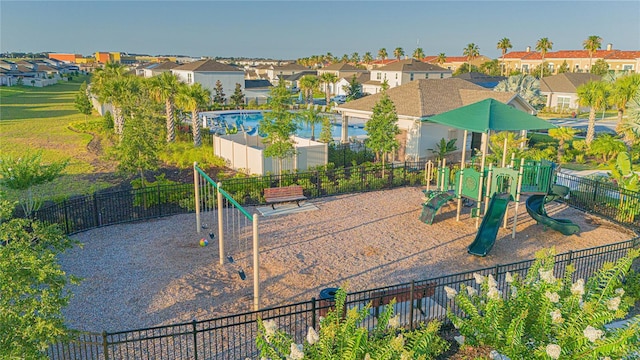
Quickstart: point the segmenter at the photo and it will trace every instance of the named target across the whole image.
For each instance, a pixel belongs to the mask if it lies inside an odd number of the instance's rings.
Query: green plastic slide
[[[544,207],[544,204],[557,198],[566,196],[570,192],[566,186],[554,185],[551,191],[548,195],[533,195],[528,198],[526,202],[526,209],[529,214],[536,222],[568,236],[579,232],[580,228],[570,220],[566,219],[562,219],[552,218],[548,216]]]
[[[455,197],[452,193],[446,192],[434,192],[426,193],[425,194],[429,199],[423,204],[423,208],[420,216],[420,220],[425,223],[431,225],[437,212],[442,206]]]
[[[488,207],[487,212],[484,216],[481,224],[475,239],[468,247],[468,253],[473,255],[485,257],[491,249],[495,242],[498,231],[502,223],[511,196],[507,193],[503,194],[499,194],[495,193],[491,199]]]

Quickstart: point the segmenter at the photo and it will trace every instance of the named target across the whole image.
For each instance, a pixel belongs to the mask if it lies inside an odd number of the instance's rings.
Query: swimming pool
[[[240,130],[243,128],[249,132],[255,128],[263,118],[263,112],[258,110],[248,110],[240,111],[235,110],[231,111],[220,111],[200,112],[203,122],[203,126],[210,129],[212,133],[224,134],[226,128],[237,128]],[[342,133],[341,122],[340,116],[336,114],[329,114],[332,124],[332,138],[339,139]],[[348,137],[362,138],[367,134],[362,124],[357,125],[350,125],[348,128]],[[300,137],[307,138],[311,138],[311,127],[302,123],[298,123],[298,129],[295,134]],[[316,124],[314,131],[315,138],[318,138],[321,130],[321,124]],[[294,115],[298,112],[293,111]]]

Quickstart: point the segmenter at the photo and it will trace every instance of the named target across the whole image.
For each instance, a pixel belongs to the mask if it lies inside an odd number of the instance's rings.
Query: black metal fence
[[[179,184],[177,185],[162,185],[140,189],[95,193],[91,195],[76,197],[41,208],[35,214],[36,218],[46,222],[59,224],[68,235],[103,226],[192,212],[195,208],[194,199],[194,188],[192,184]],[[365,191],[386,189],[409,185],[425,184],[424,176],[425,162],[417,163],[388,164],[384,166],[377,164],[371,164],[345,168],[288,173],[281,175],[269,175],[261,177],[231,178],[222,181],[222,188],[242,205],[264,204],[263,188],[291,185],[303,185],[305,196],[312,198]]]
[[[52,359],[240,359],[259,357],[255,342],[257,334],[257,318],[273,320],[299,343],[303,341],[309,327],[318,328],[319,320],[332,305],[331,300],[314,298],[309,301],[208,320],[111,333],[83,333],[75,341],[56,344],[49,349],[48,355]],[[395,310],[404,326],[414,328],[420,323],[436,320],[446,321],[446,311],[448,307],[457,312],[453,302],[447,298],[444,286],[459,288],[462,284],[479,289],[472,274],[477,273],[485,276],[492,274],[502,289],[506,286],[505,276],[507,272],[524,276],[534,261],[526,260],[456,274],[351,293],[347,297],[347,306],[361,308],[372,304],[379,304],[392,297],[405,300],[395,304]],[[575,268],[574,278],[588,279],[606,262],[613,262],[628,254],[629,250],[640,245],[640,237],[628,241],[556,255],[555,277],[564,277],[567,265],[572,264]],[[370,307],[369,314],[361,326],[374,328],[380,307]]]

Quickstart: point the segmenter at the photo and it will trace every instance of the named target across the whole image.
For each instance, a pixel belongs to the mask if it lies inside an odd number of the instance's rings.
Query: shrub
[[[304,344],[296,344],[291,336],[278,328],[274,320],[258,321],[258,336],[256,340],[261,358],[271,359],[432,359],[445,351],[449,345],[438,334],[440,323],[433,321],[413,331],[409,331],[399,327],[399,317],[393,314],[393,302],[387,306],[377,319],[377,323],[371,332],[363,326],[363,321],[370,316],[370,304],[359,309],[351,308],[345,311],[346,292],[338,290],[335,303],[335,309],[329,311],[326,317],[321,319],[319,333],[310,327]]]
[[[607,263],[585,283],[583,279],[573,280],[574,266],[568,265],[563,279],[554,278],[554,250],[541,250],[536,255],[537,259],[523,279],[509,273],[505,276],[506,288],[499,290],[496,278],[473,274],[482,291],[478,295],[476,289],[462,285],[459,293],[447,287],[447,296],[455,300],[455,304],[464,312],[464,316],[455,315],[449,308],[448,315],[454,325],[471,345],[488,345],[512,359],[578,359],[587,358],[600,359],[604,357],[621,358],[639,350],[640,316],[636,316],[622,329],[608,330],[603,326],[615,320],[623,318],[627,313],[631,300],[622,287],[622,280],[629,271],[634,258],[640,254],[639,250],[630,250],[628,255],[614,263]]]

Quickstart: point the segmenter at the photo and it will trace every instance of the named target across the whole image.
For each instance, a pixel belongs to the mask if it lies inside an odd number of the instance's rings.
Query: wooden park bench
[[[291,202],[295,201],[299,207],[300,205],[300,201],[307,199],[303,192],[303,187],[299,185],[294,185],[290,186],[273,188],[264,188],[264,197],[267,204],[271,204],[273,210],[276,203]]]
[[[372,308],[374,309],[375,315],[377,318],[381,306],[388,305],[394,298],[398,304],[404,302],[411,301],[413,307],[413,301],[416,300],[416,308],[424,315],[424,311],[422,308],[422,299],[433,296],[435,292],[436,283],[425,283],[427,284],[415,285],[413,291],[413,296],[411,296],[411,287],[409,286],[378,291],[371,294],[372,302]]]

